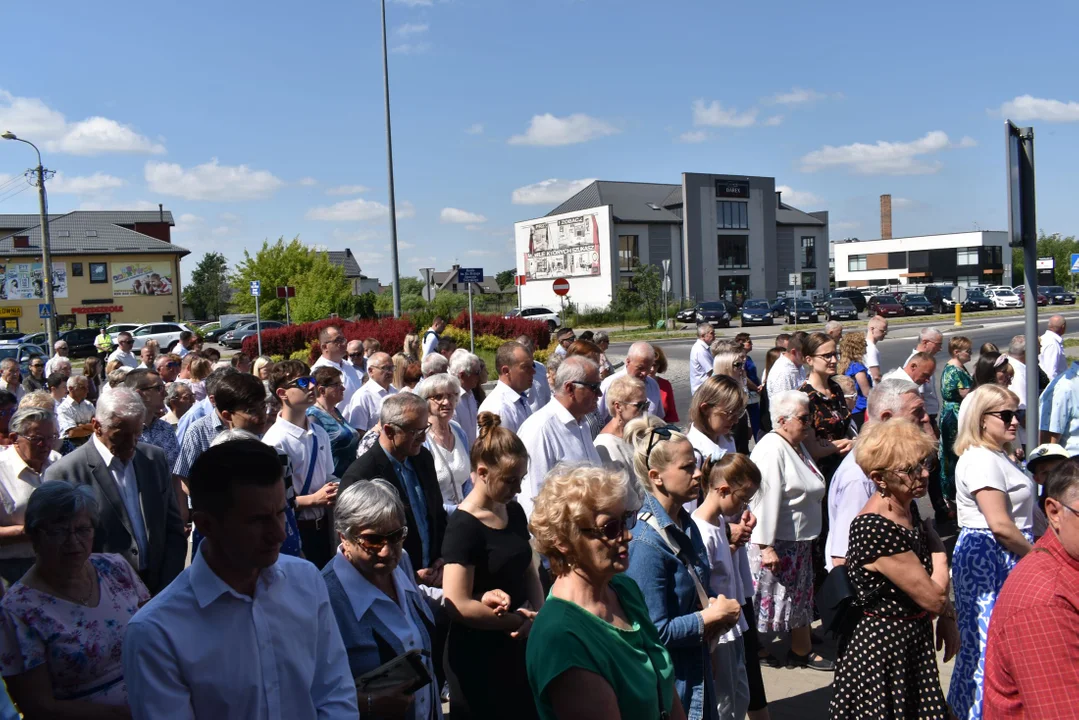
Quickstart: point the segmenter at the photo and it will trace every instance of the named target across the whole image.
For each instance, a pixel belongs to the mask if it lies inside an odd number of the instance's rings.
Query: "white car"
[[[549,329],[553,332],[560,324],[560,319],[557,313],[545,307],[537,306],[530,306],[512,310],[505,315],[506,318],[518,317],[529,320],[538,320],[547,322]]]
[[[122,332],[132,332],[141,326],[139,323],[119,323],[108,326],[105,331],[109,336],[114,349],[117,345],[117,336]]]
[[[1010,289],[994,289],[987,290],[986,294],[993,303],[994,307],[998,309],[1013,308],[1019,308],[1023,306],[1022,300]]]
[[[170,352],[177,343],[182,332],[192,329],[183,323],[159,322],[142,325],[131,331],[134,340],[132,350],[137,353],[150,339],[156,340],[162,352]]]

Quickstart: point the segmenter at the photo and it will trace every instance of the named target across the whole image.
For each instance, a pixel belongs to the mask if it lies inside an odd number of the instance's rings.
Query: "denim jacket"
[[[680,697],[688,720],[718,720],[716,694],[713,686],[710,654],[704,636],[704,625],[695,584],[688,570],[654,528],[642,521],[634,529],[634,536],[629,546],[630,561],[627,575],[636,581],[644,596],[651,619],[671,656],[675,674],[676,691]],[[653,513],[671,539],[682,548],[682,554],[692,562],[704,587],[709,587],[709,569],[704,559],[706,555],[701,534],[688,513],[679,507],[680,520],[685,531],[680,530],[653,496],[647,494],[640,513]]]

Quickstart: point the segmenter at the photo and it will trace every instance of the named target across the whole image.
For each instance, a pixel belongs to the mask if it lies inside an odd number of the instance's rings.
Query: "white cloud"
[[[764,126],[771,127],[779,126],[783,121],[783,115],[774,115],[776,116],[771,116],[766,119],[763,124]]]
[[[893,209],[900,209],[912,207],[913,203],[911,199],[903,197],[893,197],[891,201],[891,205]]]
[[[594,178],[574,180],[550,179],[515,189],[512,194],[512,203],[517,205],[556,204],[561,203],[596,180]]]
[[[474,249],[466,251],[466,255],[470,256],[479,257],[483,257],[500,256],[505,254],[504,252],[500,252],[489,250],[481,250]]]
[[[1027,94],[1015,98],[1002,104],[999,110],[1001,116],[1017,121],[1024,122],[1039,120],[1047,122],[1079,122],[1079,102],[1037,98]]]
[[[421,42],[419,43],[403,43],[391,48],[390,52],[395,54],[416,55],[425,53],[431,49],[431,43]]]
[[[299,185],[308,187],[317,185],[318,181],[314,178],[310,177],[303,177],[298,182]]]
[[[758,111],[755,107],[741,113],[735,109],[725,109],[718,100],[706,105],[703,100],[697,99],[693,104],[693,122],[694,126],[717,127],[726,127],[741,128],[755,125]]]
[[[960,141],[957,146],[959,148],[972,148],[977,146],[977,141],[969,136],[964,136]]]
[[[388,214],[388,206],[380,202],[360,198],[353,199],[339,202],[327,207],[314,207],[305,214],[308,219],[336,222],[367,221],[386,218]],[[411,203],[404,202],[397,205],[397,219],[412,217],[415,213]]]
[[[529,127],[523,135],[512,136],[508,142],[515,145],[554,146],[561,146],[586,142],[602,137],[617,134],[619,130],[606,122],[581,113],[575,113],[561,119],[547,112],[546,114],[532,116]]]
[[[811,89],[804,89],[795,87],[791,91],[783,93],[778,93],[769,99],[773,103],[787,105],[796,105],[810,103],[819,100],[824,99],[826,95]]]
[[[285,183],[268,171],[251,169],[247,165],[229,166],[219,164],[217,158],[213,158],[210,162],[187,169],[178,164],[150,162],[145,165],[145,178],[151,190],[162,194],[177,196],[189,200],[228,201],[254,200],[269,197]]]
[[[709,139],[709,135],[707,131],[701,130],[696,130],[694,131],[688,131],[681,134],[678,139],[680,142],[692,144],[705,142]]]
[[[191,213],[182,213],[177,220],[178,225],[194,225],[202,222],[203,218]]]
[[[427,32],[429,28],[429,24],[410,23],[406,23],[395,28],[395,33],[400,36],[405,37],[412,35],[422,34]]]
[[[466,134],[473,135],[482,135],[484,132],[484,125],[481,123],[474,123],[465,130]]]
[[[89,201],[81,202],[77,209],[89,211],[113,210],[128,211],[158,211],[158,204],[154,202],[144,200],[134,201],[115,201],[110,198],[105,200]]]
[[[220,219],[226,222],[232,222],[234,223],[240,221],[240,216],[233,213],[226,212],[220,214]]]
[[[855,143],[839,147],[827,146],[807,154],[801,158],[801,169],[807,173],[823,169],[844,168],[856,174],[910,175],[936,173],[943,164],[938,160],[932,160],[928,157],[948,149],[972,147],[969,137],[953,145],[945,133],[939,130],[928,132],[925,136],[909,142],[893,142],[879,141],[875,144]]]
[[[49,192],[58,194],[95,195],[123,186],[125,182],[120,178],[99,172],[89,176],[79,176],[69,177],[58,171],[55,176],[45,184]]]
[[[805,208],[819,204],[821,201],[819,197],[812,192],[795,190],[789,186],[784,185],[776,186],[776,190],[782,194],[782,201],[787,204],[804,209]]]
[[[211,229],[211,234],[218,237],[230,234],[232,230],[227,226],[219,226]]]
[[[343,185],[330,188],[325,191],[327,195],[356,195],[365,193],[369,191],[369,188],[361,185]]]
[[[456,208],[448,207],[442,209],[440,215],[440,221],[444,223],[464,224],[475,223],[483,223],[488,220],[485,216]]]
[[[129,126],[105,117],[93,116],[77,122],[68,122],[63,113],[48,107],[41,99],[20,97],[0,89],[0,128],[11,131],[41,144],[49,151],[79,155],[95,155],[109,153],[161,154],[165,152],[165,147],[138,133]]]

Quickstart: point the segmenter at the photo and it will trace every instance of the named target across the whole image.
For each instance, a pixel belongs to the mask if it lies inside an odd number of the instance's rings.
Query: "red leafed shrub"
[[[263,331],[262,336],[262,352],[267,355],[282,355],[286,357],[302,349],[309,348],[311,352],[309,362],[313,362],[320,353],[318,346],[318,336],[322,329],[331,325],[338,326],[347,341],[374,338],[380,342],[382,351],[392,353],[398,352],[402,349],[405,336],[413,331],[412,323],[406,318],[398,319],[389,318],[378,320],[362,320],[354,322],[336,319],[331,319]],[[257,356],[257,338],[253,336],[245,339],[242,350],[251,357]]]
[[[543,321],[528,320],[520,318],[506,318],[497,314],[474,314],[474,335],[492,335],[511,341],[522,334],[532,338],[534,348],[547,348],[550,342],[550,333],[547,323]],[[469,320],[467,311],[463,311],[450,323],[454,326],[468,331],[469,326]]]

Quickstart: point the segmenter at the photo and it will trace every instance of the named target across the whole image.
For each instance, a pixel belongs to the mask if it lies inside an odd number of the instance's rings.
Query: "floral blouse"
[[[150,599],[149,592],[130,565],[118,554],[93,554],[89,560],[97,573],[100,589],[100,601],[96,607],[88,607],[62,599],[16,582],[0,602],[0,674],[6,677],[23,674],[43,664],[48,667],[55,699],[88,701],[110,705],[127,706],[127,695],[121,660],[122,643],[128,622],[138,609]]]
[[[809,409],[812,425],[818,438],[833,441],[846,438],[849,426],[850,412],[846,404],[844,393],[841,387],[830,379],[828,383],[830,398],[818,392],[808,381],[798,389],[809,396]]]

